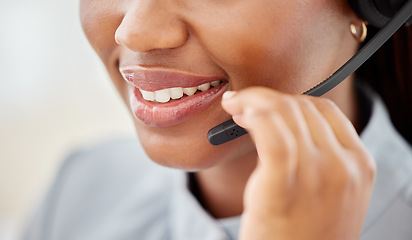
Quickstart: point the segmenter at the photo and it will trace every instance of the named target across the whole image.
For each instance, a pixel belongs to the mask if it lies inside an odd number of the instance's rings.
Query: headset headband
[[[363,19],[371,25],[375,27],[380,28],[389,22],[389,21],[400,9],[407,1],[405,0],[348,0],[348,1],[352,8],[357,13],[359,17]],[[412,24],[412,16],[406,23]]]

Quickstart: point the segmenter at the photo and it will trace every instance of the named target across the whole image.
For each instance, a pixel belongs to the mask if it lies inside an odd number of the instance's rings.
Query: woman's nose
[[[127,11],[121,23],[115,33],[115,40],[119,45],[123,45],[131,50],[138,52],[145,52],[156,49],[168,49],[180,47],[185,43],[188,37],[188,31],[185,24],[181,21],[176,13],[170,10],[170,6],[163,6],[161,4],[169,1],[147,0],[142,1],[136,1],[134,6]]]

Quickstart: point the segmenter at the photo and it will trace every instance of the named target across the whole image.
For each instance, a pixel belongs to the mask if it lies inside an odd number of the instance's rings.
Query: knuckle
[[[372,156],[371,156],[369,152],[363,149],[363,151],[361,151],[357,154],[359,163],[362,163],[362,172],[364,177],[368,180],[373,181],[375,177],[376,173],[376,163]]]
[[[337,107],[335,103],[331,100],[326,98],[319,98],[315,100],[315,103],[320,112],[329,112],[337,109]]]
[[[299,105],[297,104],[296,97],[289,94],[285,94],[263,87],[251,87],[250,90],[250,95],[247,96],[260,102],[256,106],[264,111],[271,112],[275,112],[283,114],[289,114],[299,109]]]
[[[376,172],[376,165],[374,161],[371,161],[371,164],[368,164],[365,170],[365,174],[367,179],[368,180],[373,182],[375,178]]]
[[[242,92],[246,92],[253,95],[253,96],[258,97],[273,97],[277,92],[272,89],[266,88],[268,87],[258,86],[252,86],[254,87],[249,87],[243,90],[240,91]]]
[[[307,96],[305,95],[301,95],[296,97],[297,101],[301,107],[302,108],[316,107],[316,101],[320,100],[318,98],[318,97]]]
[[[363,151],[358,151],[350,153],[336,155],[337,160],[334,167],[333,171],[333,184],[337,187],[344,189],[355,189],[366,184],[373,182],[375,177],[376,171],[376,167],[375,162],[369,153],[365,150]]]
[[[276,100],[276,107],[280,110],[278,111],[287,112],[291,112],[296,110],[298,106],[295,99],[291,96],[285,95]]]
[[[237,95],[237,97],[244,98],[246,99],[260,97],[261,94],[259,94],[259,87],[249,87],[244,89],[238,90]]]
[[[337,153],[331,156],[334,160],[331,169],[330,173],[333,179],[332,184],[341,188],[342,188],[350,184],[354,179],[355,174],[354,173],[353,168],[351,168],[350,162],[344,156],[346,155]]]
[[[273,104],[274,102],[276,106],[289,106],[295,102],[295,98],[291,95],[286,94],[282,93],[279,93],[274,99]]]
[[[239,96],[249,102],[257,106],[258,107],[270,109],[274,106],[275,100],[279,98],[280,94],[272,89],[260,86],[253,86],[239,91]]]

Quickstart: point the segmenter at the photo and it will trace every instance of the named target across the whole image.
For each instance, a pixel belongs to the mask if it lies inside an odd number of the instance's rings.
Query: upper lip
[[[161,89],[177,87],[194,87],[206,83],[225,79],[223,75],[207,76],[202,76],[180,70],[166,68],[133,66],[130,67],[123,67],[119,68],[119,70],[125,80],[129,83],[142,90],[151,91],[156,91]]]

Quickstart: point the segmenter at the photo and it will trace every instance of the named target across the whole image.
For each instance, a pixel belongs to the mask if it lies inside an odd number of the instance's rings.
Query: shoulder
[[[153,187],[159,182],[167,184],[163,179],[170,178],[173,170],[160,166],[152,162],[145,154],[137,140],[133,139],[119,139],[101,143],[91,147],[73,152],[63,163],[56,178],[54,185],[59,186],[56,190],[60,193],[68,193],[75,194],[80,197],[84,196],[86,199],[78,199],[81,200],[90,200],[90,196],[93,196],[94,200],[100,200],[99,196],[105,197],[99,201],[117,200],[123,195],[131,190],[131,188],[145,188],[141,190],[146,190],[148,183]],[[113,200],[111,196],[116,196]]]
[[[145,155],[137,140],[129,139],[123,139],[105,142],[86,149],[79,150],[71,154],[63,163],[49,192],[34,217],[26,233],[26,239],[115,239],[116,234],[128,234],[127,228],[136,230],[147,228],[147,221],[152,217],[154,222],[156,217],[167,209],[167,200],[175,171],[155,164]],[[123,221],[131,220],[129,224],[133,223],[133,227]],[[130,239],[125,236],[121,239]]]
[[[116,185],[120,184],[124,185],[125,181],[132,182],[129,180],[144,180],[147,178],[154,178],[153,172],[159,173],[156,178],[166,177],[170,169],[158,165],[154,163],[149,159],[141,148],[140,143],[135,139],[117,139],[103,142],[93,146],[75,151],[66,158],[62,165],[58,174],[58,178],[70,179],[72,183],[84,185],[85,178],[89,184],[97,184],[103,181],[109,183],[104,188],[108,188],[115,186],[119,189]]]

